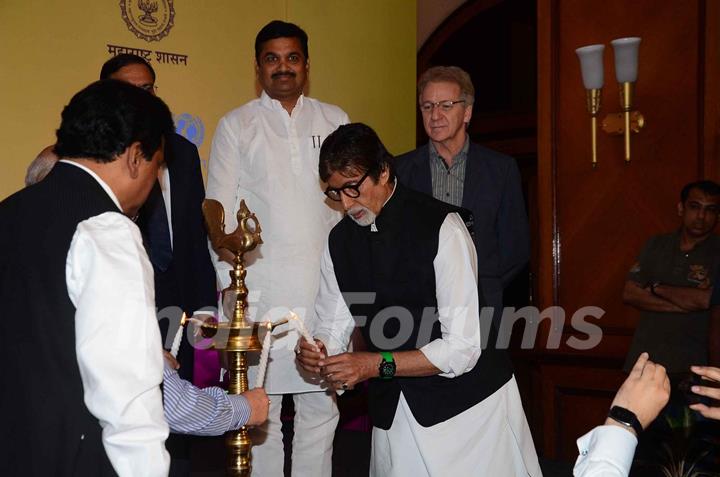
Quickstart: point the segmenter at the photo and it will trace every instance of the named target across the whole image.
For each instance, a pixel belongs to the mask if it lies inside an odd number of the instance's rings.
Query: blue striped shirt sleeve
[[[250,407],[246,398],[241,395],[229,395],[222,389],[218,387],[209,387],[201,389],[182,379],[175,370],[166,365],[164,369],[163,396],[165,417],[172,431],[178,433],[205,436],[221,435],[230,430],[235,430],[248,422],[250,415]]]

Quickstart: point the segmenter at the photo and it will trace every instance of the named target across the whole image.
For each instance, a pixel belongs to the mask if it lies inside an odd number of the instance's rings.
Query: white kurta
[[[280,103],[263,92],[260,97],[230,112],[220,120],[213,140],[208,171],[207,197],[221,202],[225,210],[226,230],[231,232],[237,226],[236,215],[241,198],[245,200],[250,210],[256,214],[262,229],[263,244],[246,256],[247,274],[246,284],[249,290],[249,316],[251,320],[278,320],[293,309],[311,328],[315,320],[313,304],[318,290],[320,259],[329,231],[341,217],[341,213],[327,206],[318,171],[319,152],[322,141],[340,125],[348,122],[348,116],[339,108],[301,95],[290,116]],[[297,333],[284,326],[275,331],[265,383],[267,393],[294,393],[320,390],[313,378],[300,375],[293,351],[298,339]],[[219,261],[213,252],[217,274],[223,287],[228,286],[230,265]],[[255,381],[257,354],[250,356],[249,382]]]
[[[166,476],[169,469],[169,456],[164,446],[169,430],[164,418],[161,392],[159,388],[163,375],[163,361],[159,330],[155,310],[153,273],[137,226],[121,213],[108,212],[78,223],[66,260],[66,280],[69,296],[76,309],[75,318],[76,352],[87,408],[99,421],[103,429],[102,441],[110,462],[119,476]],[[120,204],[110,188],[88,168],[71,161],[63,161],[83,169],[99,183],[120,209]]]
[[[452,419],[424,428],[415,420],[402,392],[391,429],[374,428],[370,469],[371,475],[387,477],[413,477],[455,475],[540,476],[541,472],[514,378],[492,395]],[[449,214],[440,228],[438,252],[433,262],[436,278],[436,293],[442,336],[420,348],[431,363],[443,372],[439,374],[450,379],[473,369],[481,353],[480,328],[475,248],[464,224],[458,214]],[[321,265],[321,285],[316,307],[319,321],[314,335],[325,343],[331,355],[345,351],[355,322],[339,289],[329,250],[326,246]]]
[[[614,425],[605,425],[597,427],[577,440],[579,454],[573,472],[574,477],[627,477],[631,468],[634,454],[637,444],[637,438],[630,431]]]

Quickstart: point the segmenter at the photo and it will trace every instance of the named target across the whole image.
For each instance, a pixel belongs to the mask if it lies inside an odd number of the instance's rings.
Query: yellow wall
[[[262,26],[274,18],[294,22],[305,29],[310,39],[310,96],[339,105],[356,121],[366,122],[376,129],[390,151],[398,154],[414,147],[415,109],[415,54],[416,8],[414,0],[242,0],[174,1],[174,25],[165,38],[150,42],[137,38],[127,27],[122,17],[118,0],[51,1],[3,0],[0,4],[0,142],[3,146],[0,167],[0,200],[22,187],[26,166],[44,146],[53,143],[62,108],[74,93],[98,77],[100,65],[109,58],[107,44],[188,55],[188,65],[158,64],[153,53],[151,62],[157,73],[158,94],[167,102],[175,114],[186,113],[200,117],[205,127],[204,140],[199,149],[201,158],[207,159],[215,126],[222,115],[256,96],[257,92],[254,71],[254,37]]]

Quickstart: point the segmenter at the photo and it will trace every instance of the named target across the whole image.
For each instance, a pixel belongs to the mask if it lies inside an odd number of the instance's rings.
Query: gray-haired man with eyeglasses
[[[474,238],[478,259],[478,278],[484,306],[495,307],[494,321],[498,329],[503,303],[503,290],[529,260],[529,233],[519,171],[514,159],[471,142],[467,130],[471,119],[475,92],[470,76],[462,68],[438,66],[429,69],[421,76],[418,84],[420,109],[425,130],[430,143],[398,157],[395,165],[400,182],[411,188],[433,196],[438,200],[468,209],[473,213],[475,234]]]

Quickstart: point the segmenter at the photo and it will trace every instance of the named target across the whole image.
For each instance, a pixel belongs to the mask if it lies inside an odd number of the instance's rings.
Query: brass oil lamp
[[[213,348],[225,351],[227,355],[229,379],[229,394],[239,394],[249,390],[247,353],[261,350],[262,346],[258,338],[258,330],[263,326],[270,332],[272,325],[251,322],[246,319],[248,290],[245,284],[246,270],[244,266],[244,254],[254,249],[262,243],[260,226],[255,214],[250,212],[243,199],[237,213],[238,228],[230,234],[225,233],[224,211],[220,202],[210,199],[205,199],[202,208],[209,237],[214,249],[218,251],[223,248],[228,250],[234,255],[233,268],[230,272],[231,284],[223,290],[223,303],[234,296],[232,316],[225,322],[204,323],[201,327],[202,335],[213,340]],[[249,476],[252,469],[250,452],[252,444],[247,427],[243,426],[238,431],[231,431],[226,434],[226,444],[228,451],[227,476]]]

